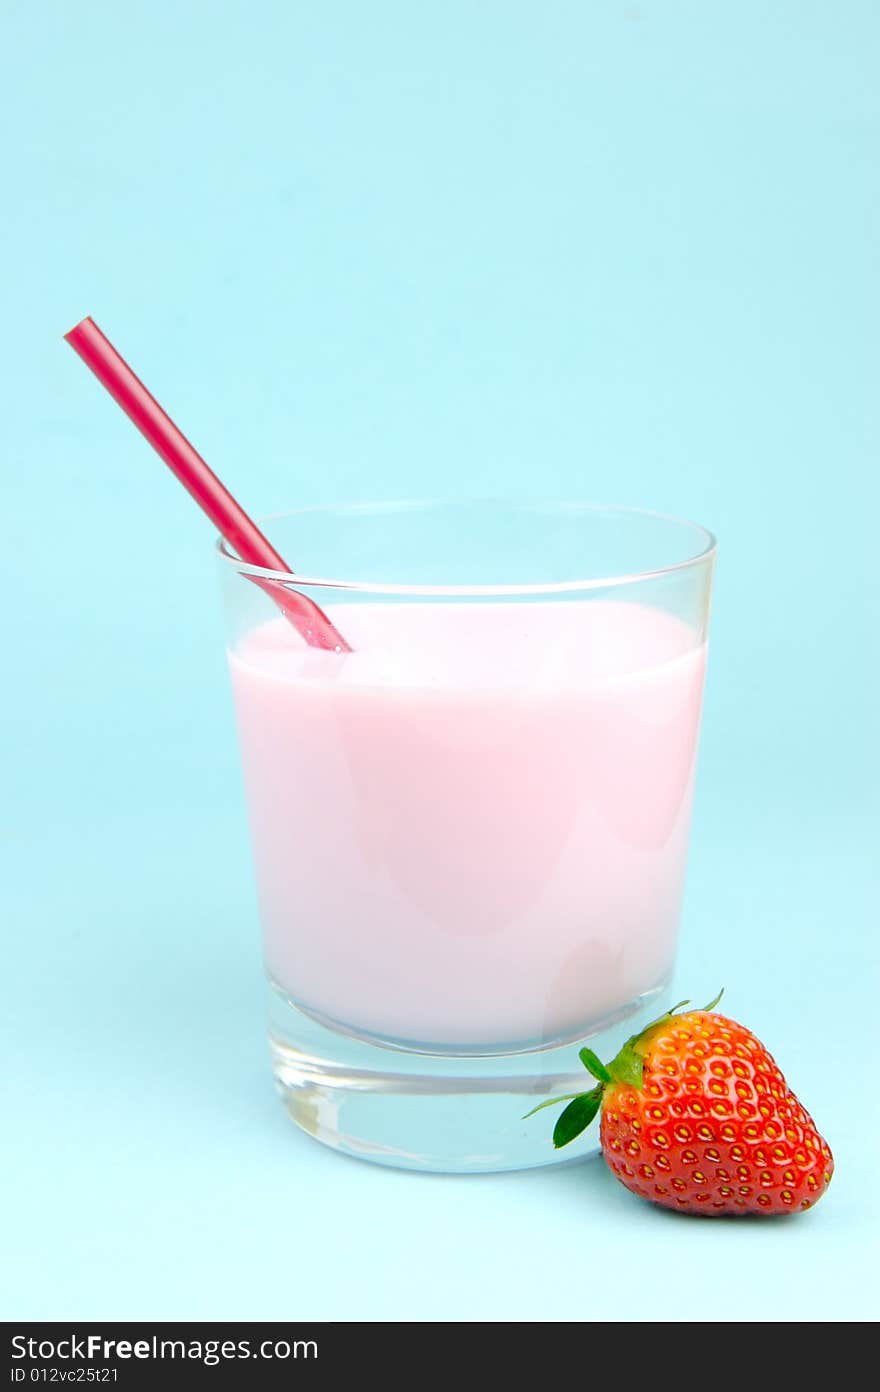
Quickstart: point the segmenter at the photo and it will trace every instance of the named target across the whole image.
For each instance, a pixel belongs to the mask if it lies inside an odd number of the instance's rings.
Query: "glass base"
[[[270,1044],[274,1074],[286,1110],[301,1129],[332,1148],[357,1158],[400,1168],[449,1173],[495,1172],[570,1162],[598,1151],[598,1124],[561,1151],[554,1150],[551,1137],[556,1112],[550,1109],[524,1121],[524,1114],[546,1098],[586,1090],[593,1084],[578,1058],[578,1048],[587,1043],[603,1060],[612,1057],[622,1043],[671,1005],[668,981],[646,993],[572,1041],[515,1053],[446,1054],[420,1051],[347,1034],[307,1014],[269,981]]]

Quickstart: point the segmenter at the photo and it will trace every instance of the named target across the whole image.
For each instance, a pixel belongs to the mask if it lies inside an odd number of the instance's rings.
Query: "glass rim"
[[[434,597],[498,597],[573,594],[649,581],[693,569],[713,559],[717,551],[717,537],[707,528],[682,516],[621,504],[592,503],[586,500],[523,499],[482,497],[462,499],[440,497],[308,504],[263,515],[254,519],[259,526],[275,521],[312,514],[375,514],[491,507],[506,508],[523,512],[551,511],[629,516],[675,525],[695,535],[703,543],[697,552],[680,560],[655,568],[614,573],[605,576],[555,582],[476,585],[412,584],[312,576],[301,571],[280,571],[249,564],[235,555],[222,535],[215,539],[215,549],[222,562],[242,575],[272,581],[299,589],[312,588],[371,594]]]

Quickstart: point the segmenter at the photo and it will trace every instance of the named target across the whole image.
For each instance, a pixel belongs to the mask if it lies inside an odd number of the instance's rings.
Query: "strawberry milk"
[[[393,603],[385,600],[329,606],[327,612],[355,650],[346,656],[309,649],[282,617],[251,630],[230,654],[267,965],[271,977],[296,1005],[348,1030],[410,1044],[479,1052],[541,1045],[586,1033],[665,981],[672,969],[684,874],[706,648],[687,625],[662,611],[624,600]]]

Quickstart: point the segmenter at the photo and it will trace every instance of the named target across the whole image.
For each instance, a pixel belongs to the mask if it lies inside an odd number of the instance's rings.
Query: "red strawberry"
[[[690,1002],[683,1002],[628,1040],[607,1068],[588,1048],[580,1051],[581,1062],[599,1081],[591,1091],[573,1097],[557,1121],[553,1137],[557,1149],[578,1136],[601,1110],[600,1139],[605,1159],[618,1179],[632,1191],[664,1207],[707,1216],[754,1213],[773,1216],[809,1208],[824,1194],[833,1173],[832,1153],[764,1046],[746,1028],[712,1011],[720,996],[705,1009],[676,1014]]]

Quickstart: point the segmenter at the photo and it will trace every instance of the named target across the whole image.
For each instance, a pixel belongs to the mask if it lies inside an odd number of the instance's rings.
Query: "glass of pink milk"
[[[554,1152],[548,1126],[522,1117],[537,1101],[587,1087],[577,1048],[585,1042],[604,1058],[668,1003],[684,883],[701,705],[715,542],[699,525],[645,511],[580,503],[406,502],[300,509],[265,521],[266,535],[297,566],[297,577],[248,567],[219,543],[228,623],[229,653],[268,982],[271,1051],[276,1081],[291,1117],[315,1138],[352,1155],[402,1167],[448,1172],[520,1168],[572,1157]],[[310,648],[253,578],[270,577],[313,598],[354,650],[341,654]],[[579,1143],[581,1155],[597,1145],[589,1134]]]

